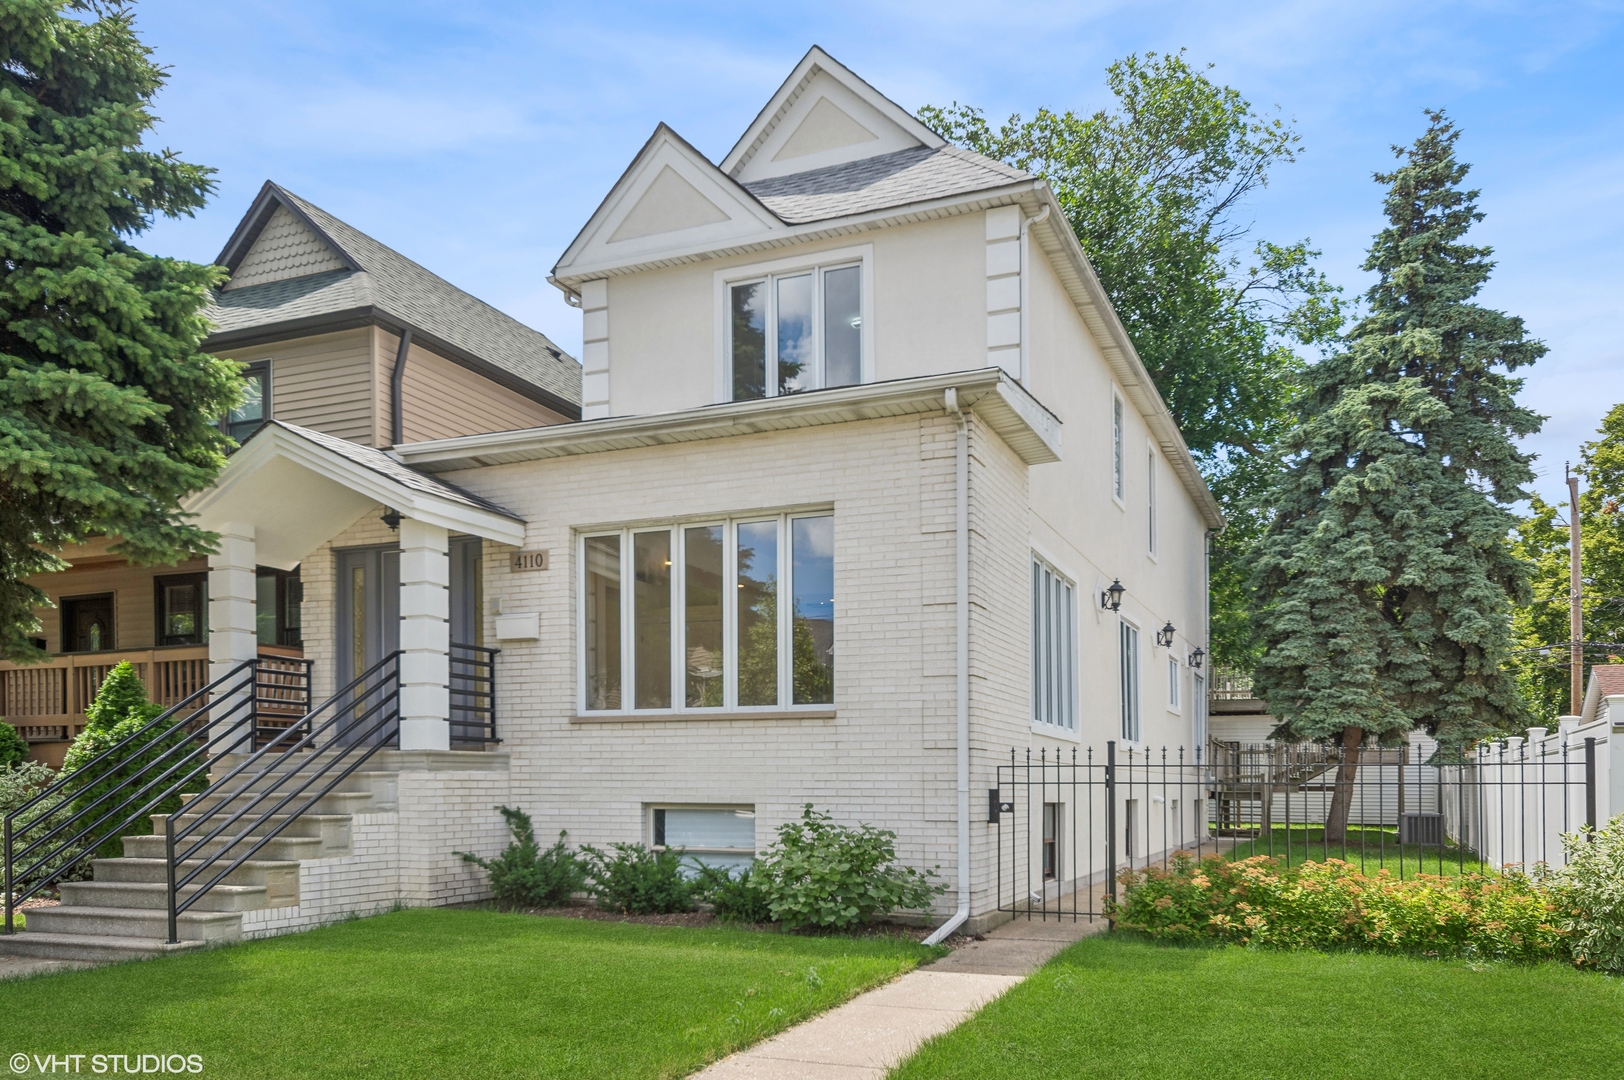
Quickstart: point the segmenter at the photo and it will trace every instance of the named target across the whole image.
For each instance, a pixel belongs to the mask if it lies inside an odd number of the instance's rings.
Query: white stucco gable
[[[664,123],[660,125],[563,255],[554,271],[557,276],[576,275],[627,265],[678,250],[715,248],[784,229],[783,223],[737,182],[725,174]]]
[[[798,64],[722,162],[724,172],[744,183],[837,165],[918,147],[939,148],[946,142],[901,107],[814,45]]]

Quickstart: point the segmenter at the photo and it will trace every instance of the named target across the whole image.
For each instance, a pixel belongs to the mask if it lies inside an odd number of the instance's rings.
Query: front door
[[[393,546],[345,549],[337,551],[337,652],[335,668],[338,688],[345,687],[399,647],[399,549]],[[347,710],[341,738],[346,741],[381,736],[373,731],[386,714],[381,710],[368,710],[379,701],[376,694],[354,693],[355,703]]]

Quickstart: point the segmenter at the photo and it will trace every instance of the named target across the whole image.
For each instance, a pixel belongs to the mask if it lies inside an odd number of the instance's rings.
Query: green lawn
[[[1161,946],[1121,933],[1082,940],[957,1030],[935,1039],[891,1075],[891,1080],[1090,1080],[1094,1078],[1228,1078],[1298,1080],[1317,1078],[1568,1078],[1624,1075],[1624,982],[1554,964],[1526,967],[1348,954],[1289,953]]]
[[[1396,828],[1348,826],[1346,842],[1325,843],[1323,826],[1293,825],[1289,827],[1276,825],[1268,833],[1249,840],[1240,839],[1226,857],[1237,860],[1256,855],[1270,855],[1294,865],[1311,860],[1344,859],[1371,874],[1384,867],[1397,876],[1402,868],[1405,877],[1419,873],[1453,875],[1477,872],[1494,873],[1493,869],[1480,862],[1474,851],[1448,844],[1441,850],[1435,846],[1399,845]]]
[[[416,909],[346,923],[301,934],[158,960],[0,983],[0,1054],[200,1054],[206,1077],[477,1077],[674,1078],[888,980],[937,952],[899,940],[818,938],[718,929],[699,930],[462,910]]]

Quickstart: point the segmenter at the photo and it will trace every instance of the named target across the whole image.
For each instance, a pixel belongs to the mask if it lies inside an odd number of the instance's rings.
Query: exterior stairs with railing
[[[226,861],[264,839],[264,845],[176,916],[177,942],[168,942],[168,868],[164,815],[153,815],[154,834],[124,836],[122,858],[92,859],[93,880],[60,884],[61,905],[27,909],[25,930],[0,938],[0,954],[97,962],[142,959],[243,939],[245,913],[299,906],[301,863],[352,855],[352,823],[355,815],[393,812],[399,775],[386,767],[353,772],[298,816],[271,815],[256,829],[240,837],[235,833],[206,842],[196,859],[177,863],[177,878],[203,865],[203,860]],[[203,794],[189,798],[176,818],[176,828],[251,805],[293,768],[289,764],[230,794]],[[228,755],[211,762],[211,781],[229,772],[241,756]],[[198,892],[200,884],[178,890],[182,900]]]

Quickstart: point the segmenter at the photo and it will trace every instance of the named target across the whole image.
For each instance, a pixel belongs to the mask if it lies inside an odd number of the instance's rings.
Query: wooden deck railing
[[[177,646],[172,647],[58,655],[43,664],[23,666],[0,662],[0,717],[13,725],[30,742],[67,741],[81,732],[85,724],[84,714],[110,669],[124,660],[133,663],[153,702],[169,707],[209,683],[208,646]],[[264,656],[297,658],[300,650],[262,646]]]

